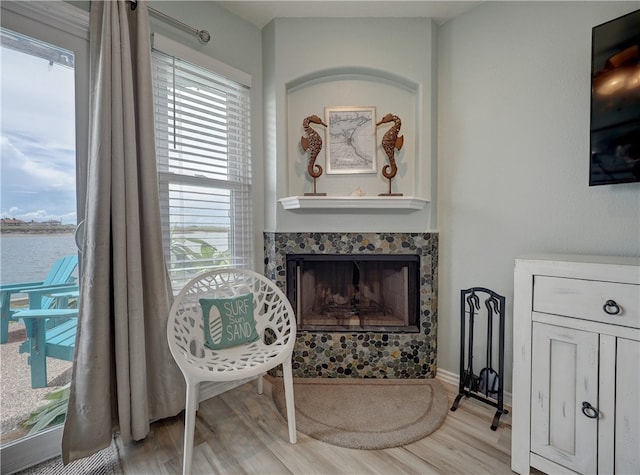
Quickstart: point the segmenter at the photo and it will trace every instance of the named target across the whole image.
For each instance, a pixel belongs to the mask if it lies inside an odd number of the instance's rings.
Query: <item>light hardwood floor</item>
[[[495,409],[474,399],[463,399],[457,411],[449,413],[443,425],[428,437],[406,446],[381,450],[359,450],[337,447],[318,441],[299,432],[297,444],[289,445],[286,422],[275,407],[267,390],[263,396],[257,394],[257,383],[253,381],[202,403],[197,416],[193,468],[193,474],[452,474],[511,474],[510,461],[511,415],[503,415],[495,432],[489,429]],[[125,475],[144,474],[180,474],[182,459],[183,414],[174,418],[154,423],[150,434],[144,441],[124,446],[117,440]],[[445,383],[451,403],[457,392],[457,387]]]

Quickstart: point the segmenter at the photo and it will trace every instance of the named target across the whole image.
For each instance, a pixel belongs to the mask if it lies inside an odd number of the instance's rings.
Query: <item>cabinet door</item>
[[[616,474],[631,474],[640,472],[640,386],[639,380],[640,366],[640,342],[622,338],[618,338],[616,356],[616,396],[615,419],[615,448],[614,461]]]
[[[531,430],[531,451],[543,457],[579,473],[597,473],[597,442],[598,420],[583,415],[583,401],[598,409],[598,355],[599,337],[594,333],[539,323],[533,323],[532,344]],[[588,415],[593,413],[587,409]]]

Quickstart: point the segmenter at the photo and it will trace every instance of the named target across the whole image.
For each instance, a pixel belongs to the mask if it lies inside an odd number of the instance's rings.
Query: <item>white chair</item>
[[[295,412],[291,361],[296,335],[295,316],[291,305],[282,291],[272,281],[253,271],[240,269],[220,269],[202,274],[188,282],[176,298],[170,311],[167,328],[167,336],[170,350],[186,381],[186,402],[183,465],[183,474],[188,475],[191,470],[196,411],[199,400],[199,384],[204,381],[226,382],[258,376],[258,393],[262,394],[262,374],[282,363],[290,443],[296,444]],[[253,342],[220,350],[212,350],[205,346],[203,314],[199,298],[226,298],[248,294],[253,293],[254,318],[259,339]]]

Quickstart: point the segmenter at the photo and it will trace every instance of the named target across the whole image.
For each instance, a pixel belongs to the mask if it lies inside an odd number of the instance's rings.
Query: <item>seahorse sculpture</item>
[[[314,180],[313,190],[313,194],[316,194],[316,179],[322,174],[323,170],[321,166],[315,163],[315,161],[322,148],[322,137],[309,125],[312,123],[318,124],[327,127],[320,117],[316,115],[307,116],[303,121],[303,126],[306,136],[301,137],[301,144],[302,148],[305,152],[309,151],[308,165],[307,169],[309,174]]]
[[[397,172],[397,167],[395,159],[395,149],[399,150],[403,147],[404,136],[398,136],[401,126],[401,120],[398,116],[388,113],[375,125],[378,126],[385,123],[393,122],[394,124],[384,135],[381,143],[383,149],[389,160],[389,164],[384,166],[382,170],[383,176],[389,180],[389,194],[391,194],[391,181]]]

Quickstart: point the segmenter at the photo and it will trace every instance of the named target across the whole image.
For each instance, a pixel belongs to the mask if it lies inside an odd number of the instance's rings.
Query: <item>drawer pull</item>
[[[582,411],[585,416],[589,418],[594,419],[598,418],[599,414],[598,410],[593,407],[589,402],[585,401],[583,402],[582,403]]]
[[[620,308],[618,304],[613,300],[607,300],[603,307],[603,309],[607,314],[612,315],[616,315],[620,313]]]

